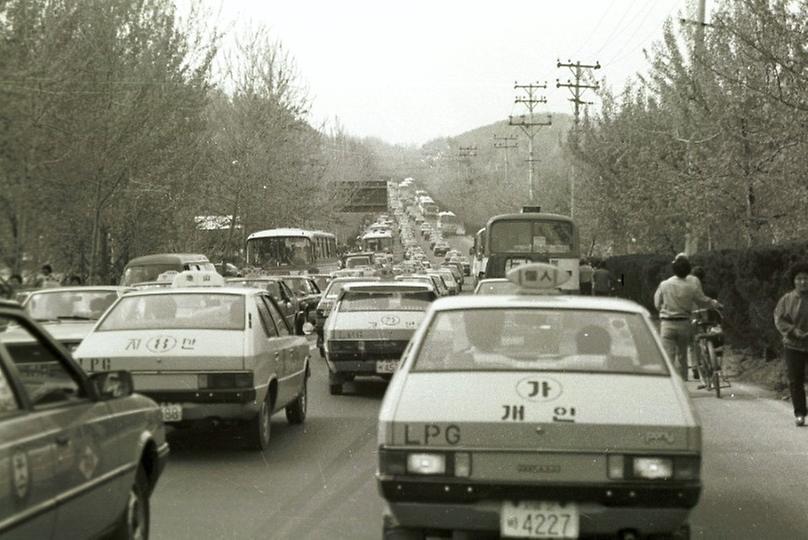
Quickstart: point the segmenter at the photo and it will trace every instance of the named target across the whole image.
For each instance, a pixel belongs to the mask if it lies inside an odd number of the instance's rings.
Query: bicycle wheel
[[[710,390],[713,383],[713,370],[710,362],[708,344],[707,340],[702,338],[697,340],[697,368],[699,371],[700,377],[707,390]]]
[[[721,367],[719,364],[719,360],[714,345],[712,341],[707,341],[707,348],[708,360],[712,369],[712,382],[717,398],[721,398]]]

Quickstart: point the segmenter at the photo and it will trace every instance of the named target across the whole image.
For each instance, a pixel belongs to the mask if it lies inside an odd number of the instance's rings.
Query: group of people
[[[18,291],[24,288],[31,288],[35,289],[51,287],[63,285],[69,286],[84,285],[83,278],[75,274],[71,274],[63,276],[58,276],[54,273],[51,264],[43,264],[37,274],[26,281],[20,273],[12,273],[8,278],[4,279],[0,278],[0,298],[4,297],[10,299],[14,299]]]
[[[610,272],[606,267],[604,261],[590,261],[587,259],[581,259],[579,266],[579,274],[580,292],[584,295],[607,296],[611,295],[614,291],[614,281]]]
[[[659,313],[660,321],[660,336],[667,355],[675,362],[683,380],[687,380],[687,359],[692,337],[691,320],[694,309],[701,307],[720,307],[718,300],[706,296],[701,285],[705,275],[698,267],[694,268],[684,254],[679,254],[672,263],[673,276],[661,282],[654,296],[654,304]],[[798,427],[804,426],[808,412],[805,387],[806,366],[808,362],[808,260],[793,263],[788,272],[788,282],[794,287],[780,298],[773,312],[774,325],[783,338],[784,358],[795,422]]]

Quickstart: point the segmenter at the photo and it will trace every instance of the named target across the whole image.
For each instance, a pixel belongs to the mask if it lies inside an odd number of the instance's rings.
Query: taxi
[[[425,531],[480,531],[505,538],[573,538],[598,536],[625,538],[689,538],[688,515],[701,496],[701,426],[685,387],[663,349],[647,310],[635,303],[619,299],[560,295],[558,287],[568,278],[551,265],[536,263],[517,267],[507,275],[520,290],[512,295],[466,296],[436,300],[415,333],[388,388],[379,413],[377,485],[385,502],[383,524],[385,537],[422,538]]]
[[[177,275],[171,288],[129,293],[123,296],[111,307],[77,349],[74,355],[86,372],[125,370],[132,374],[136,390],[160,403],[163,421],[175,425],[230,423],[240,425],[249,445],[262,451],[270,442],[270,416],[283,409],[290,424],[304,423],[307,410],[307,379],[309,375],[309,346],[305,337],[295,335],[271,297],[265,290],[248,287],[226,287],[222,276],[212,272],[183,272]]]
[[[478,295],[505,294],[512,294],[518,290],[518,287],[510,280],[506,278],[489,278],[487,279],[482,279],[478,281],[473,294]]]
[[[343,391],[343,385],[358,376],[380,376],[388,380],[396,370],[403,352],[431,302],[437,298],[434,288],[427,284],[403,281],[354,282],[344,285],[324,328],[324,352],[329,371],[329,391],[331,395],[340,395]]]
[[[315,309],[315,323],[317,335],[317,346],[322,357],[325,358],[325,352],[323,346],[323,338],[325,323],[342,289],[346,284],[358,282],[376,281],[380,279],[379,277],[371,277],[367,278],[359,277],[334,277],[323,292],[320,300]]]
[[[106,310],[124,291],[123,287],[111,286],[75,286],[33,290],[23,302],[23,308],[47,331],[68,350],[73,352]],[[13,335],[19,330],[12,326],[9,330]]]
[[[114,371],[89,375],[83,372],[64,347],[57,342],[16,303],[0,301],[0,324],[15,326],[15,333],[0,333],[0,538],[40,539],[57,538],[147,538],[149,531],[149,499],[167,461],[169,449],[158,405],[150,399],[133,393],[132,379],[127,372]]]

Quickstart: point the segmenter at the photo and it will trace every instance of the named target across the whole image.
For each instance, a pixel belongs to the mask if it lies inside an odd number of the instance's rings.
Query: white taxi
[[[342,394],[344,383],[349,382],[356,376],[380,376],[385,379],[390,378],[397,368],[402,354],[430,304],[437,296],[433,287],[428,284],[404,281],[346,283],[343,287],[337,301],[325,323],[324,334],[325,357],[329,371],[329,390],[332,395]]]
[[[701,427],[684,385],[666,356],[646,309],[634,303],[617,299],[553,294],[564,279],[554,266],[539,263],[521,266],[508,275],[520,289],[512,295],[475,295],[436,300],[417,330],[384,397],[379,417],[377,483],[385,504],[383,523],[385,538],[423,538],[424,532],[481,531],[507,538],[572,538],[598,536],[625,538],[689,538],[688,515],[700,498]]]
[[[270,416],[284,408],[288,422],[295,424],[305,421],[307,406],[307,379],[309,375],[309,346],[305,337],[295,335],[266,290],[244,287],[225,287],[221,276],[212,272],[182,272],[176,276],[172,287],[133,292],[124,295],[113,304],[73,354],[86,372],[122,370],[131,372],[137,392],[152,398],[160,404],[164,422],[184,424],[218,421],[241,424],[251,447],[264,450],[270,441]]]

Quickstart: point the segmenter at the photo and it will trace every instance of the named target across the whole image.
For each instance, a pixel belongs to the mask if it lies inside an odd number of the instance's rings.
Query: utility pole
[[[528,115],[521,115],[517,117],[509,116],[509,125],[519,127],[525,134],[528,138],[528,168],[529,198],[531,203],[535,202],[534,173],[534,161],[533,142],[536,133],[539,127],[552,125],[552,119],[548,113],[546,121],[539,121],[535,119],[534,112],[535,108],[538,103],[547,103],[546,97],[536,97],[535,92],[540,89],[547,89],[546,83],[542,84],[536,83],[521,85],[517,82],[514,86],[514,90],[521,90],[525,92],[526,97],[516,96],[515,103],[525,105],[528,110]]]
[[[561,83],[557,78],[555,87],[559,88],[563,87],[569,89],[572,95],[569,99],[573,104],[574,108],[574,124],[572,132],[572,143],[576,148],[579,142],[578,138],[579,132],[580,110],[583,105],[590,105],[593,103],[582,100],[583,91],[589,89],[596,90],[600,87],[597,82],[593,84],[585,84],[581,82],[584,76],[584,70],[596,70],[602,68],[597,60],[594,65],[588,64],[583,64],[579,61],[572,63],[570,59],[566,64],[558,60],[557,63],[557,68],[569,68],[574,78],[574,82],[568,79],[565,83]],[[575,179],[576,173],[574,163],[571,168],[570,187],[570,217],[574,219],[575,191]]]
[[[517,137],[513,136],[500,136],[494,135],[493,137],[494,141],[493,146],[498,149],[505,149],[505,159],[506,171],[505,178],[506,184],[509,184],[509,157],[510,149],[518,148]]]
[[[698,81],[701,77],[701,63],[704,51],[704,26],[711,26],[706,23],[706,0],[699,0],[697,6],[697,20],[680,19],[681,23],[696,24],[691,62],[693,71],[691,76],[692,80],[692,98],[695,99]],[[688,113],[688,122],[690,129],[690,139],[686,140],[686,149],[688,176],[692,179],[695,175],[695,169],[693,147],[693,139],[695,132],[692,116]],[[688,220],[686,224],[684,252],[689,256],[698,250],[698,236],[693,230],[692,223]],[[711,243],[709,223],[707,227],[708,237],[708,247]],[[688,102],[687,107],[689,113],[691,106],[691,102]],[[750,218],[750,212],[748,207],[746,216]],[[747,228],[751,225],[747,224]]]
[[[458,147],[458,161],[465,163],[466,167],[466,176],[465,180],[468,184],[469,171],[470,165],[470,160],[469,158],[477,156],[477,151],[478,149],[476,145],[470,146],[462,146]]]

